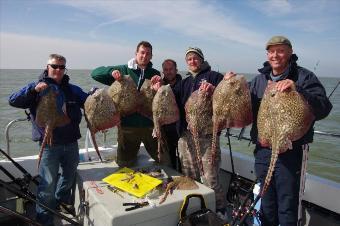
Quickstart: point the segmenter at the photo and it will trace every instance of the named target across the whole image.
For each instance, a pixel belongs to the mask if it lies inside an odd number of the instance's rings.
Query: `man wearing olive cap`
[[[267,51],[267,60],[259,70],[260,74],[255,77],[250,83],[253,111],[253,123],[251,131],[251,137],[256,146],[254,153],[255,159],[255,170],[257,178],[260,180],[262,186],[267,173],[272,151],[270,147],[264,146],[258,142],[257,119],[258,110],[265,90],[268,82],[272,81],[276,82],[276,87],[279,92],[283,92],[291,90],[295,90],[304,96],[311,108],[316,120],[320,120],[326,117],[332,109],[332,105],[328,99],[324,88],[314,73],[300,66],[296,62],[298,58],[293,52],[292,45],[288,38],[282,36],[274,36],[267,42],[265,47]],[[307,148],[307,144],[313,141],[313,123],[308,132],[300,139],[292,143],[292,149],[280,154],[277,161],[271,182],[267,191],[262,198],[261,203],[260,218],[262,226],[273,226],[277,225],[286,226],[296,226],[298,222],[298,213],[300,189],[300,178],[304,176],[301,174],[303,153],[306,153]]]

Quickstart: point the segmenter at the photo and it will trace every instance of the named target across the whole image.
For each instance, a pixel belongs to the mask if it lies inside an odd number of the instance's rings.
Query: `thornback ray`
[[[271,181],[271,180],[279,154],[283,153],[287,151],[292,151],[292,142],[298,140],[304,136],[311,126],[315,118],[311,111],[311,109],[307,102],[302,95],[296,91],[292,90],[281,92],[276,89],[276,82],[270,82],[268,84],[261,102],[258,114],[257,122],[258,128],[258,138],[261,146],[267,147],[271,147],[272,151],[271,159],[267,174],[260,195],[263,196],[267,190]]]
[[[65,106],[64,100],[65,100],[64,96],[61,90],[55,85],[50,84],[46,89],[39,93],[40,98],[38,103],[36,117],[36,122],[38,126],[44,128],[44,135],[43,139],[39,153],[38,162],[38,169],[40,164],[40,163],[43,152],[46,145],[52,146],[53,142],[53,130],[57,127],[61,127],[66,125],[70,122],[70,118],[67,116]]]
[[[138,112],[142,115],[152,120],[153,118],[152,106],[154,97],[156,93],[156,91],[152,88],[150,79],[145,79],[145,80],[141,88],[139,93],[140,95],[139,101],[140,105],[139,104]]]
[[[95,136],[95,133],[117,126],[120,122],[120,116],[111,97],[109,96],[107,87],[104,89],[99,89],[95,91],[92,95],[88,96],[84,104],[84,111],[85,119],[89,128],[94,147],[101,162],[102,162],[102,158],[100,153],[98,147]]]
[[[158,143],[158,154],[159,162],[161,159],[162,152],[161,147],[163,141],[162,137],[162,131],[161,126],[164,125],[173,123],[179,120],[179,110],[176,101],[175,96],[170,86],[171,85],[162,85],[158,90],[153,99],[152,106],[153,118],[154,124],[153,137],[157,137]]]
[[[222,130],[228,128],[242,128],[247,126],[252,123],[252,113],[251,100],[249,88],[246,80],[243,75],[238,75],[230,78],[226,80],[224,79],[218,84],[214,91],[213,96],[212,104],[213,110],[213,115],[212,119],[213,123],[212,153],[212,163],[214,163],[216,156],[216,150],[217,134]]]
[[[112,98],[115,105],[117,109],[121,116],[122,117],[133,114],[133,113],[137,112],[139,105],[139,92],[137,91],[137,87],[135,83],[132,78],[128,75],[123,75],[119,81],[114,81],[108,89],[108,93],[111,98]]]
[[[187,101],[185,105],[186,119],[188,123],[188,128],[193,136],[195,146],[196,154],[196,158],[199,168],[201,176],[202,177],[204,176],[204,172],[202,160],[202,155],[199,141],[199,137],[203,135],[212,134],[212,95],[209,95],[206,91],[196,90],[191,95]]]

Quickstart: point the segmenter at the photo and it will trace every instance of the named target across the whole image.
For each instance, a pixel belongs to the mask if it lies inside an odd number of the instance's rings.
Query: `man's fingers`
[[[236,76],[237,74],[231,71],[227,73],[226,73],[224,77],[224,80],[227,80],[231,78],[232,77]]]

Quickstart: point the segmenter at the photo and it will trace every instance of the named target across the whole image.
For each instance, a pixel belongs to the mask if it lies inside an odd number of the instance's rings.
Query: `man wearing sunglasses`
[[[38,103],[45,90],[50,86],[55,88],[63,95],[58,95],[58,100],[61,100],[63,106],[66,106],[65,113],[70,118],[70,122],[64,126],[54,128],[52,145],[46,145],[42,154],[39,172],[40,182],[37,191],[37,200],[50,208],[55,209],[60,206],[67,207],[72,210],[74,201],[72,198],[71,191],[74,184],[75,184],[76,172],[79,160],[79,150],[77,140],[81,137],[79,126],[82,115],[81,110],[88,95],[78,86],[69,83],[69,77],[66,73],[66,58],[57,54],[50,54],[46,68],[40,76],[37,82],[32,82],[13,94],[9,98],[9,104],[12,106],[25,109],[29,107],[30,111],[32,124],[32,139],[41,145],[44,135],[44,128],[39,127],[35,122]],[[37,205],[36,209],[37,213],[37,221],[44,225],[53,225],[53,216],[45,209]],[[59,166],[62,170],[58,179]]]

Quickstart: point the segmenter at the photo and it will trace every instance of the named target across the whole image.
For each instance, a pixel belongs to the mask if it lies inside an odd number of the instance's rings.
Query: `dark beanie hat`
[[[186,56],[191,52],[195,53],[201,58],[203,59],[201,60],[204,60],[204,56],[200,48],[194,47],[189,47],[187,51],[186,52],[185,56]]]

